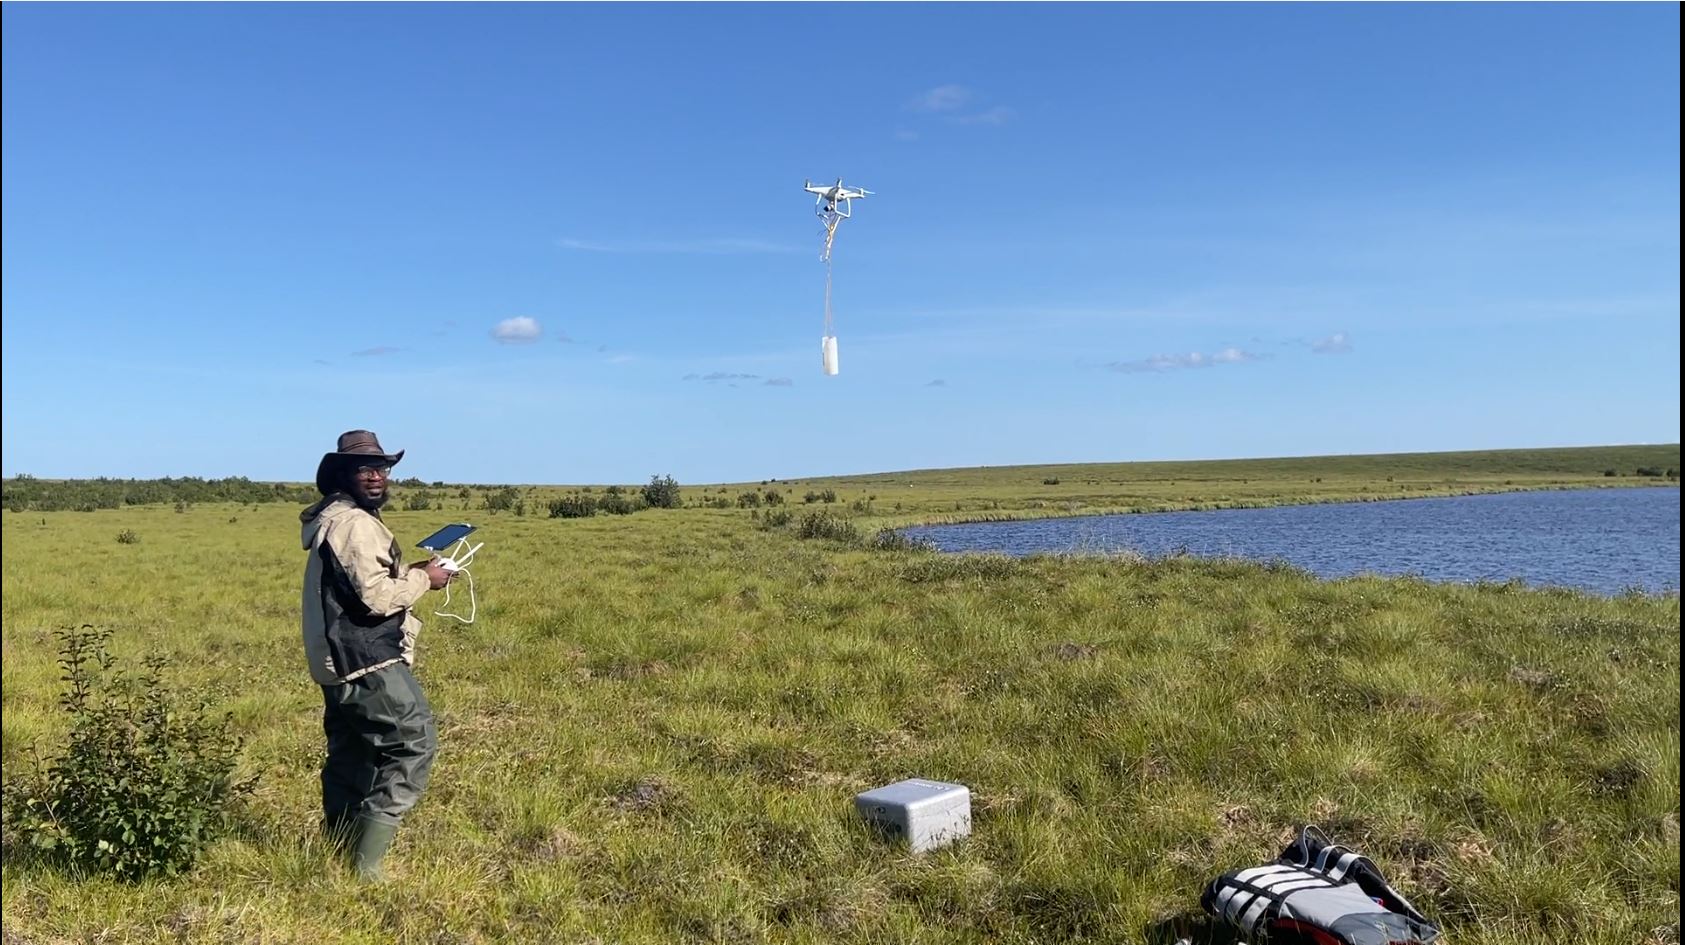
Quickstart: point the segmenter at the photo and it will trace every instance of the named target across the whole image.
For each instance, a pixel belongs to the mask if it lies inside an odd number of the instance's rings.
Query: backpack
[[[1371,860],[1333,842],[1315,826],[1307,826],[1273,864],[1228,872],[1211,882],[1200,899],[1203,908],[1216,919],[1236,929],[1243,937],[1301,945],[1420,945],[1437,941],[1441,931],[1389,885]]]

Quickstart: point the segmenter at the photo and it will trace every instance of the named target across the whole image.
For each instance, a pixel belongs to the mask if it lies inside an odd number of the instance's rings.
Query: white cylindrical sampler
[[[822,359],[824,374],[834,376],[838,374],[838,355],[837,338],[833,335],[825,335],[822,339]]]

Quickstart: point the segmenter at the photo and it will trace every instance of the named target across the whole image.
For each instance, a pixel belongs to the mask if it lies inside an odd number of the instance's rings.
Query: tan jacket
[[[312,678],[322,686],[343,683],[400,661],[413,665],[415,641],[421,623],[409,609],[431,588],[426,572],[408,568],[401,559],[397,540],[377,515],[362,510],[346,495],[335,493],[301,512],[303,548],[309,552],[302,591],[302,632],[305,653]]]

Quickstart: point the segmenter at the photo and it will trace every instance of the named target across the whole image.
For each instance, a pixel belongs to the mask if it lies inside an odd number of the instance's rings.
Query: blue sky
[[[1679,5],[501,5],[4,5],[3,15],[3,473],[48,476],[234,475],[303,481],[342,429],[371,427],[425,479],[496,482],[729,481],[927,467],[1664,442],[1679,440]],[[836,238],[834,302],[842,374],[820,374],[824,266],[803,178],[870,187]]]

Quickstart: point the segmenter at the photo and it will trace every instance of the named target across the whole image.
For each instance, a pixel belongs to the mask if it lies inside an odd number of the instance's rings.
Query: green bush
[[[681,507],[680,486],[671,475],[665,476],[653,476],[648,484],[643,487],[642,494],[645,503],[648,507],[669,509]]]
[[[412,511],[424,511],[432,508],[432,495],[424,490],[411,495],[405,500],[404,509]]]
[[[551,518],[581,518],[593,516],[597,510],[597,502],[591,497],[578,494],[571,494],[557,500],[551,500],[547,504]]]
[[[490,511],[512,511],[521,500],[520,492],[512,487],[505,487],[500,490],[483,498],[483,508]]]
[[[779,506],[785,503],[784,495],[772,489],[767,489],[763,495],[764,504],[768,506]]]
[[[759,508],[762,503],[762,497],[760,493],[752,490],[740,493],[737,497],[736,503],[739,508]]]
[[[804,515],[797,527],[797,537],[805,539],[826,539],[851,544],[858,544],[862,538],[856,525],[846,518],[827,512],[813,512]]]
[[[785,509],[773,509],[766,512],[759,520],[760,527],[766,529],[781,528],[789,525],[792,520],[792,513]]]
[[[37,756],[33,771],[4,782],[3,819],[7,843],[49,863],[78,872],[106,874],[127,881],[188,870],[205,847],[228,827],[234,805],[253,790],[254,782],[234,779],[240,741],[230,733],[228,717],[212,717],[206,701],[189,702],[164,687],[165,657],[155,656],[144,661],[145,671],[134,677],[117,668],[106,647],[111,632],[87,625],[58,632],[66,691],[59,703],[69,717],[69,731],[63,754],[46,765]]]
[[[925,552],[934,551],[936,546],[927,539],[914,539],[895,529],[883,528],[876,533],[868,544],[873,550],[895,552]]]
[[[607,514],[626,515],[631,514],[641,507],[641,502],[628,498],[623,493],[611,492],[598,500],[598,508]]]
[[[116,535],[116,541],[121,544],[135,544],[139,543],[140,539],[137,533],[131,529],[125,529]]]

